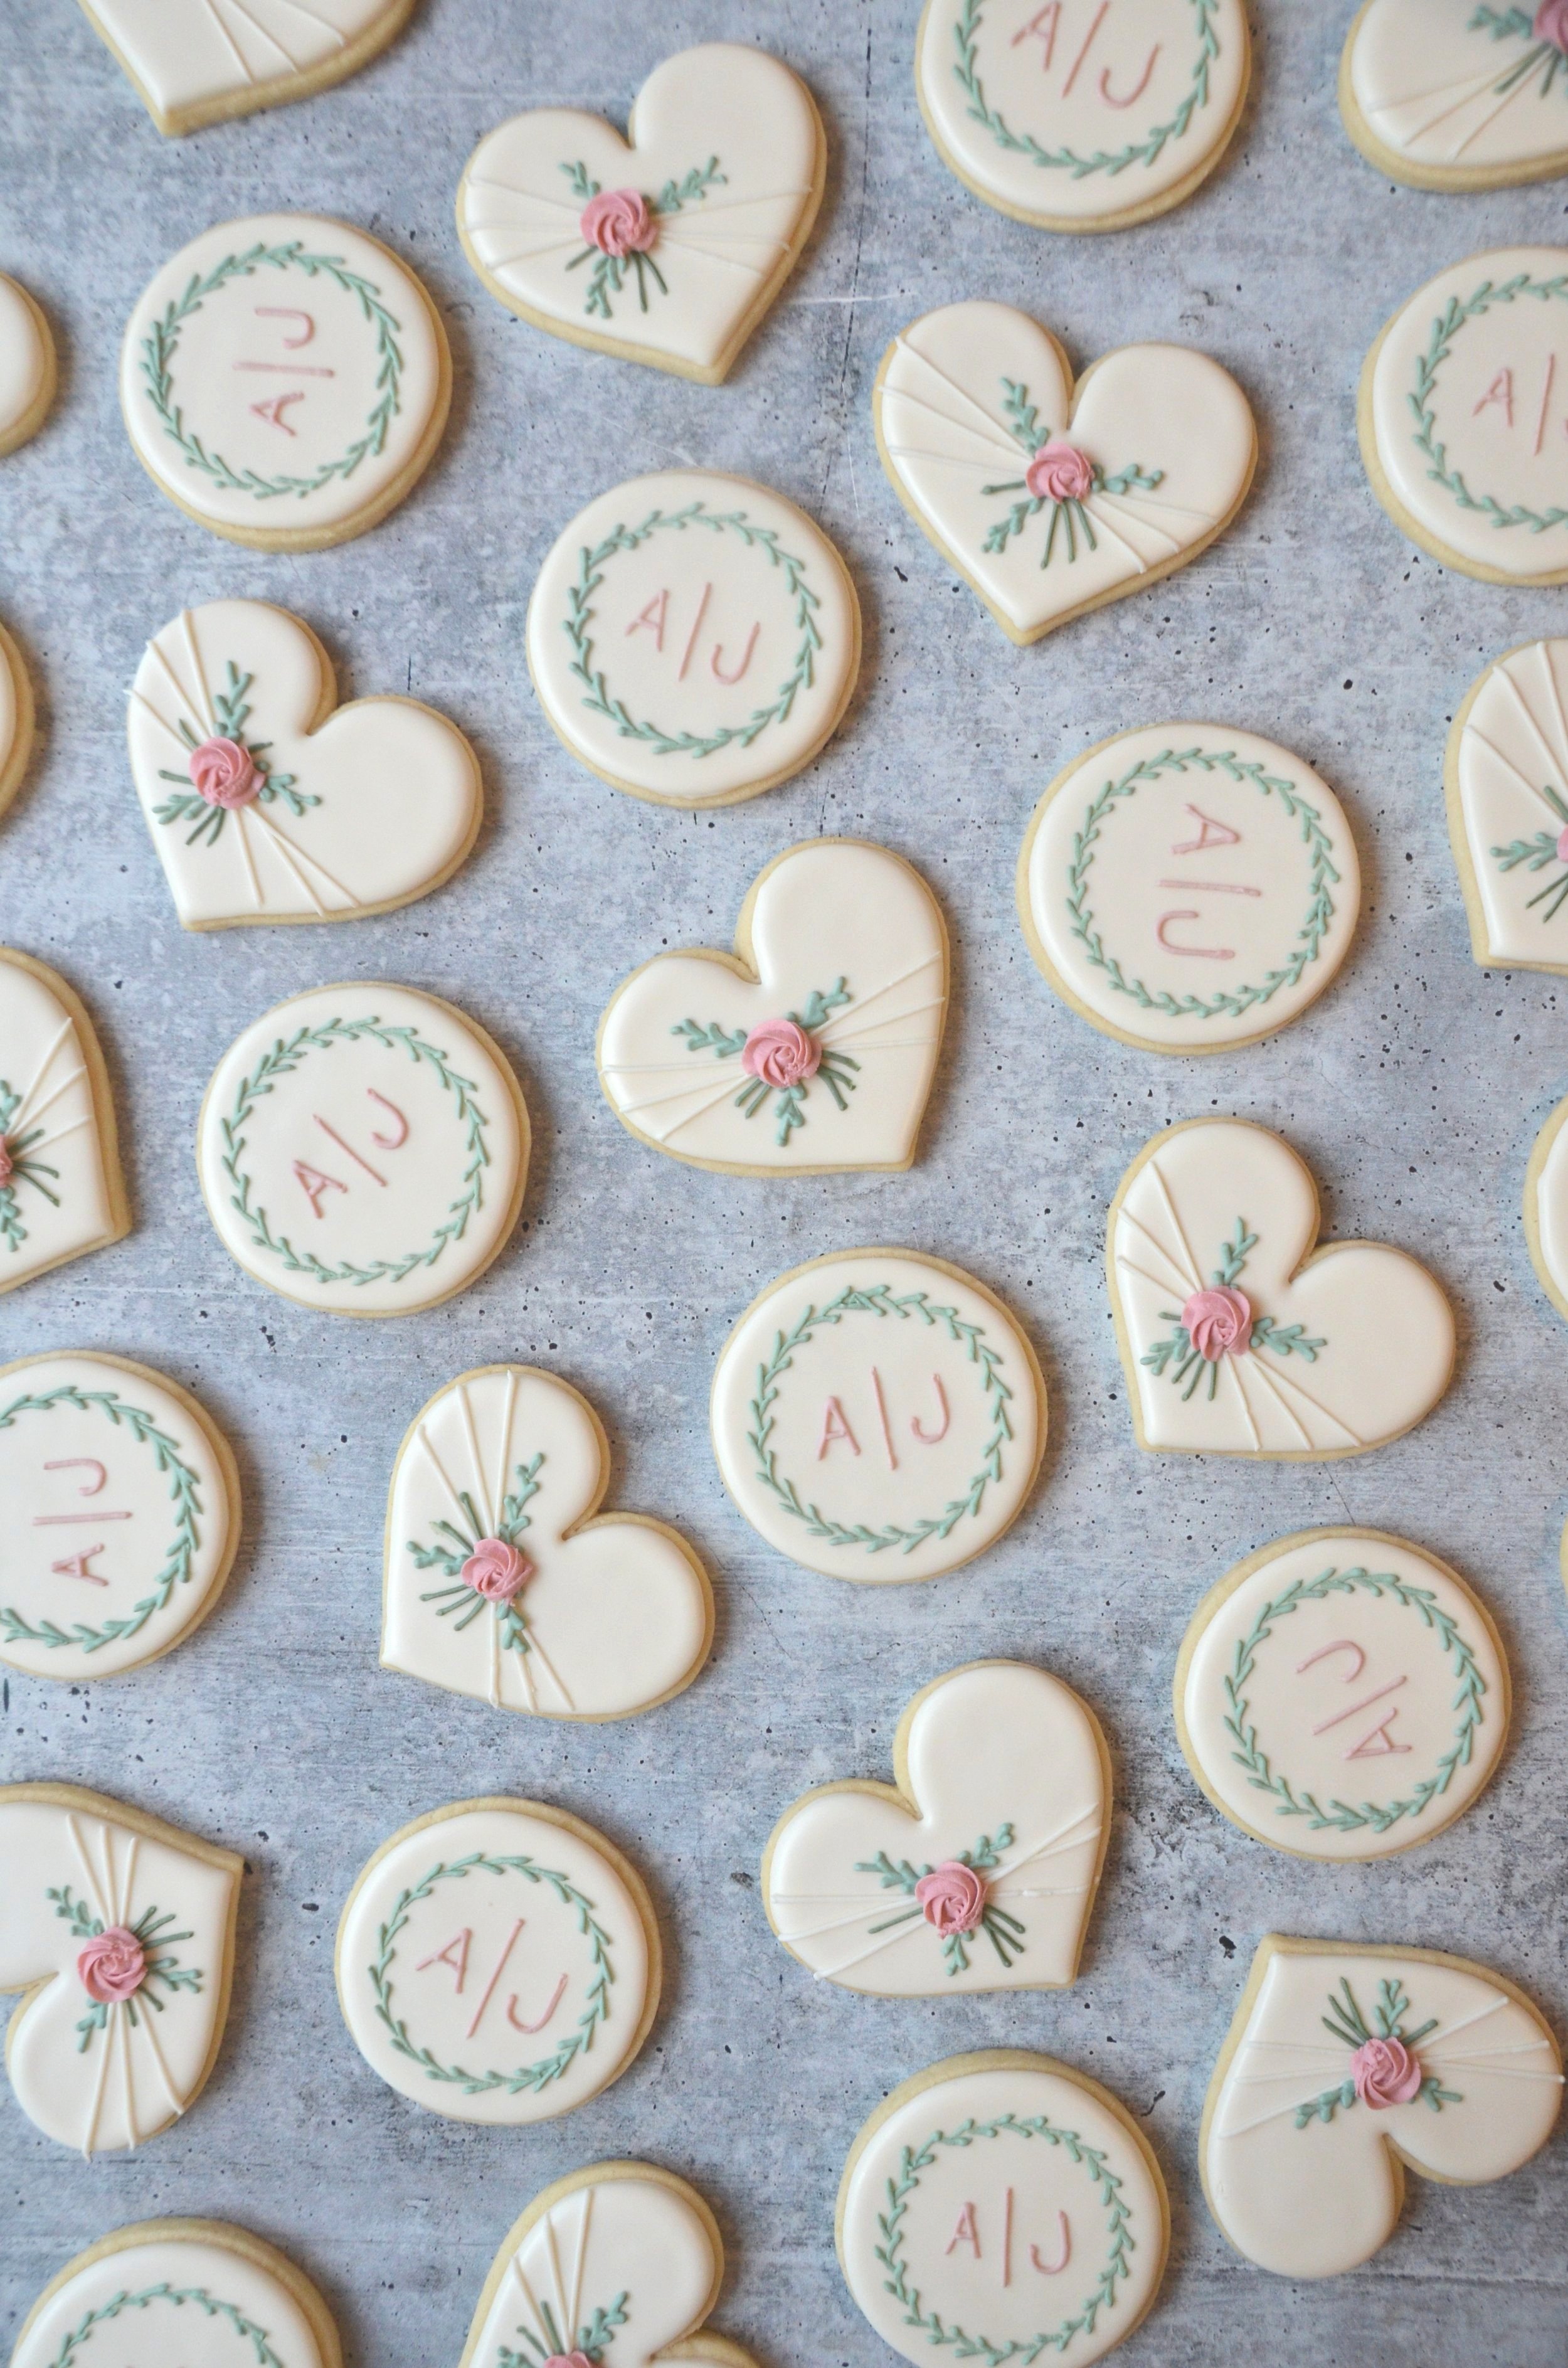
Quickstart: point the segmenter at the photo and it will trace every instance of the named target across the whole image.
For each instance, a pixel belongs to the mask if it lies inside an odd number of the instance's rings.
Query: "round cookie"
[[[319,2291],[283,2253],[244,2229],[206,2219],[165,2218],[123,2226],[82,2251],[59,2272],[35,2302],[19,2333],[9,2368],[63,2368],[67,2362],[87,2368],[140,2368],[149,2357],[177,2360],[187,2368],[341,2368],[342,2354],[336,2327]]]
[[[236,1040],[212,1075],[199,1120],[196,1161],[209,1212],[223,1246],[252,1277],[302,1304],[342,1314],[385,1317],[432,1307],[467,1287],[499,1256],[519,1214],[528,1166],[529,1121],[520,1088],[501,1051],[478,1025],[442,999],[390,984],[358,981],[311,990],[272,1008]]]
[[[340,222],[296,213],[265,215],[217,225],[188,243],[156,273],[131,314],[121,344],[119,403],[135,453],[162,492],[189,517],[224,538],[261,550],[309,552],[365,533],[407,495],[435,453],[449,411],[451,368],[446,333],[431,299],[414,273],[381,242]]]
[[[972,192],[1004,213],[1051,232],[1079,233],[1122,229],[1150,220],[1184,202],[1215,169],[1239,124],[1250,79],[1250,41],[1244,0],[1135,0],[1112,11],[1099,0],[927,0],[916,39],[915,89],[926,128],[944,163]]]
[[[530,673],[545,715],[571,754],[613,786],[653,803],[701,809],[752,798],[805,768],[837,728],[857,683],[861,648],[860,606],[845,564],[824,532],[791,502],[748,479],[685,468],[633,479],[596,498],[567,527],[545,558],[528,604],[526,642]]]
[[[117,1131],[108,1074],[90,1019],[74,990],[53,970],[24,954],[0,946],[0,1294],[92,1249],[118,1241],[130,1230],[131,1215],[119,1165]]]
[[[1537,1138],[1527,1167],[1523,1197],[1524,1227],[1532,1262],[1542,1287],[1557,1312],[1568,1321],[1568,1102],[1567,1099],[1554,1109]]]
[[[1549,179],[1568,171],[1568,14],[1558,0],[1479,6],[1476,0],[1364,0],[1342,51],[1338,87],[1341,116],[1354,145],[1383,174],[1415,188],[1467,192]]]
[[[35,705],[29,677],[20,651],[13,637],[0,624],[0,816],[8,808],[25,775],[34,745],[36,720]]]
[[[1031,954],[1055,993],[1103,1032],[1152,1052],[1233,1051],[1288,1026],[1329,985],[1348,951],[1359,912],[1360,870],[1347,820],[1335,796],[1314,770],[1277,743],[1209,723],[1145,726],[1104,739],[1063,768],[1043,794],[1026,834],[1016,875],[1018,910]]]
[[[839,2262],[853,2300],[892,2350],[921,2368],[937,2343],[954,2343],[995,2360],[1066,2353],[1085,2368],[1128,2339],[1154,2305],[1170,2245],[1166,2185],[1149,2143],[1125,2107],[1098,2083],[1046,2055],[999,2049],[952,2057],[902,2083],[865,2123],[851,2149],[839,2189],[835,2229]]]
[[[1515,646],[1492,662],[1467,693],[1449,734],[1443,771],[1449,827],[1476,962],[1568,973],[1568,917],[1563,915],[1568,875],[1568,641],[1557,638]]]
[[[1483,1605],[1451,1568],[1403,1540],[1377,1531],[1328,1527],[1280,1538],[1244,1560],[1203,1599],[1188,1627],[1176,1668],[1175,1711],[1178,1737],[1194,1777],[1211,1803],[1244,1831],[1282,1850],[1337,1863],[1384,1858],[1434,1838],[1469,1809],[1494,1776],[1508,1733],[1511,1685],[1504,1646]]]
[[[354,74],[390,44],[411,15],[416,0],[312,0],[308,10],[294,0],[250,0],[221,9],[213,0],[81,0],[85,12],[125,74],[160,131],[167,137],[312,96]]]
[[[455,1804],[417,1819],[383,1842],[358,1876],[339,1919],[335,1960],[338,1998],[350,2033],[374,2072],[413,2102],[459,2120],[493,2125],[519,2125],[551,2119],[585,2102],[626,2071],[645,2040],[658,2007],[663,1953],[652,1905],[638,1872],[600,1833],[565,1812],[528,1800],[486,1798]]]
[[[37,433],[52,404],[57,386],[57,358],[52,336],[45,314],[28,290],[4,273],[0,273],[0,458],[20,447]]]

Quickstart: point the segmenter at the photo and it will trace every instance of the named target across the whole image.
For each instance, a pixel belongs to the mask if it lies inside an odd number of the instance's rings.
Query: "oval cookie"
[[[1460,192],[1552,178],[1568,170],[1568,19],[1557,0],[1477,5],[1477,0],[1365,0],[1346,40],[1338,78],[1341,116],[1353,142],[1381,173],[1416,188]]]
[[[131,1217],[119,1165],[116,1122],[104,1061],[88,1015],[74,991],[57,973],[26,955],[0,946],[0,1294],[74,1258],[119,1239],[130,1230]]]
[[[318,2290],[283,2253],[244,2229],[215,2221],[169,2217],[121,2227],[90,2246],[62,2270],[35,2303],[19,2334],[10,2368],[59,2368],[80,2360],[85,2368],[134,2368],[149,2357],[186,2362],[197,2368],[342,2368],[337,2329]]]
[[[18,448],[38,432],[52,404],[57,385],[57,359],[52,336],[44,313],[30,294],[9,276],[0,272],[0,458]]]
[[[358,72],[392,40],[411,14],[416,0],[312,0],[308,10],[295,0],[232,0],[222,7],[214,0],[81,0],[85,13],[128,77],[161,132],[174,135],[311,96]]]

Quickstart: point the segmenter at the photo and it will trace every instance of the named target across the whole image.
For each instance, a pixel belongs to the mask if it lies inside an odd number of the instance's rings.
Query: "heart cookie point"
[[[63,979],[41,963],[15,951],[0,947],[0,1146],[6,1171],[0,1182],[0,1294],[74,1258],[120,1239],[130,1229],[131,1215],[119,1165],[116,1123],[105,1063],[85,1008]]]
[[[119,63],[162,134],[175,136],[312,96],[356,74],[392,42],[412,14],[416,0],[313,0],[309,13],[282,0],[249,0],[246,7],[220,10],[201,0],[80,0],[85,13]]]
[[[1468,0],[1365,0],[1345,40],[1338,80],[1339,111],[1351,142],[1381,174],[1418,188],[1462,192],[1556,178],[1568,169],[1568,137],[1564,134],[1562,96],[1568,61],[1555,38],[1536,28],[1543,17],[1539,6],[1483,8]]]

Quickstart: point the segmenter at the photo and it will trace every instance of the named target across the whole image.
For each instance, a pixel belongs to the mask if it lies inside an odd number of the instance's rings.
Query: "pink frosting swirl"
[[[188,762],[189,778],[202,800],[210,805],[229,810],[240,808],[253,802],[260,791],[262,777],[246,749],[229,738],[216,737],[206,740],[191,751]]]
[[[592,2363],[585,2353],[578,2349],[567,2353],[551,2355],[542,2364],[542,2368],[592,2368]]]
[[[0,1137],[0,1187],[9,1181],[14,1172],[15,1161],[5,1137]]]
[[[1418,2055],[1398,2038],[1375,2038],[1363,2043],[1351,2055],[1351,2072],[1358,2098],[1375,2111],[1412,2101],[1420,2092],[1425,2076]]]
[[[1250,1304],[1244,1293],[1227,1286],[1215,1286],[1194,1292],[1182,1308],[1181,1322],[1199,1357],[1215,1363],[1222,1354],[1244,1355],[1249,1346],[1254,1316]]]
[[[1556,853],[1559,861],[1568,863],[1568,825],[1559,835],[1556,847]],[[1564,5],[1568,6],[1568,0],[1564,0]]]
[[[129,2000],[143,1984],[147,1971],[146,1951],[137,1935],[125,1926],[112,1926],[88,1941],[77,1955],[77,1972],[91,1998],[99,2003],[112,2003]]]
[[[1026,471],[1026,484],[1032,497],[1060,502],[1084,499],[1093,488],[1093,464],[1084,451],[1065,440],[1052,438],[1036,451]]]
[[[958,1861],[942,1861],[915,1884],[915,1895],[927,1921],[941,1936],[971,1932],[980,1925],[984,1912],[987,1887],[981,1876],[971,1867]]]
[[[633,188],[602,191],[589,199],[580,217],[580,232],[586,244],[619,260],[632,253],[645,253],[653,247],[658,235],[656,222],[644,198]]]
[[[1535,39],[1548,40],[1564,53],[1568,53],[1568,0],[1541,0],[1535,16],[1533,32]]]
[[[803,1083],[816,1073],[822,1059],[821,1049],[800,1025],[788,1018],[764,1021],[748,1033],[741,1056],[742,1068],[776,1088],[786,1088]]]
[[[461,1568],[460,1577],[475,1592],[493,1602],[509,1602],[520,1592],[534,1574],[534,1566],[515,1545],[495,1537],[480,1539]]]

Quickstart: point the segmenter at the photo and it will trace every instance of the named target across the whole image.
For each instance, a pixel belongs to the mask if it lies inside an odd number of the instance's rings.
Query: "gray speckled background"
[[[1558,1572],[1568,1338],[1532,1279],[1517,1210],[1528,1144],[1568,1081],[1559,985],[1473,966],[1444,829],[1439,768],[1448,718],[1489,655],[1568,619],[1568,597],[1458,580],[1404,544],[1373,502],[1355,453],[1356,373],[1385,314],[1444,262],[1488,244],[1562,236],[1565,185],[1460,199],[1387,188],[1344,140],[1333,85],[1351,0],[1255,0],[1255,91],[1231,159],[1193,203],[1114,239],[1050,239],[995,215],[950,179],[926,143],[911,87],[915,0],[428,0],[390,56],[321,100],[165,142],[70,0],[9,0],[0,38],[0,257],[45,303],[63,352],[62,398],[39,440],[0,466],[0,612],[22,638],[41,694],[43,750],[0,834],[0,939],[60,966],[89,1002],[113,1071],[137,1221],[130,1240],[0,1301],[0,1358],[89,1344],[158,1364],[199,1393],[236,1443],[248,1497],[245,1544],[219,1613],[167,1660],[99,1687],[6,1686],[0,1776],[94,1784],[243,1850],[249,1862],[233,2009],[215,2078],[188,2120],[136,2155],[85,2165],[43,2140],[0,2089],[0,2341],[67,2256],[121,2221],[180,2210],[232,2216],[285,2245],[326,2289],[356,2368],[455,2363],[493,2248],[540,2184],[589,2159],[637,2153],[688,2173],[714,2201],[733,2257],[719,2322],[774,2368],[885,2361],[833,2264],[832,2201],[849,2139],[888,2086],[948,2052],[1006,2042],[1050,2048],[1106,2079],[1143,2116],[1173,2188],[1176,2245],[1162,2299],[1127,2362],[1558,2367],[1568,2356],[1568,2150],[1561,2140],[1502,2189],[1413,2188],[1403,2227],[1366,2271],[1320,2288],[1273,2281],[1229,2252],[1200,2201],[1195,2140],[1209,2071],[1261,1930],[1411,1941],[1491,1959],[1562,2017],[1568,1645]],[[1101,1039],[1049,996],[1013,913],[1013,862],[1035,798],[1073,751],[1124,725],[1199,712],[1278,735],[1323,769],[1349,808],[1368,876],[1361,931],[1339,985],[1283,1038],[1210,1064],[1155,1059]],[[1263,465],[1239,524],[1193,568],[1025,652],[1013,650],[905,518],[876,463],[867,398],[887,337],[934,303],[986,293],[1038,311],[1078,360],[1145,336],[1199,343],[1239,375],[1260,415]],[[912,1590],[858,1591],[783,1563],[725,1501],[705,1438],[710,1370],[733,1315],[782,1267],[861,1241],[904,1242],[973,1267],[1028,1323],[1051,1379],[1054,1438],[1038,1494],[1005,1543],[956,1578]],[[1320,1173],[1328,1230],[1386,1236],[1432,1262],[1460,1309],[1460,1375],[1435,1417],[1389,1452],[1320,1468],[1153,1460],[1133,1448],[1100,1269],[1104,1210],[1126,1162],[1156,1127],[1217,1108],[1279,1126]],[[919,1163],[908,1176],[772,1183],[704,1176],[642,1150],[609,1116],[592,1069],[595,1020],[615,981],[665,943],[726,943],[748,881],[779,848],[823,828],[881,838],[922,866],[952,924],[957,999]],[[524,606],[540,556],[579,505],[620,476],[681,461],[757,473],[818,516],[849,558],[869,628],[861,688],[843,732],[808,775],[745,806],[701,817],[637,804],[574,766],[534,706],[522,655]],[[312,1315],[255,1286],[220,1250],[199,1201],[190,1139],[204,1080],[238,1029],[289,992],[349,973],[396,977],[456,998],[499,1037],[526,1084],[537,1144],[523,1225],[480,1286],[431,1315],[378,1326]],[[1437,1842],[1384,1864],[1335,1873],[1244,1840],[1197,1795],[1172,1732],[1170,1671],[1191,1606],[1236,1558],[1284,1530],[1354,1519],[1410,1532],[1483,1590],[1514,1656],[1517,1728],[1499,1782]],[[812,1781],[884,1773],[900,1709],[931,1676],[980,1653],[1040,1657],[1088,1695],[1112,1740],[1116,1828],[1080,1983],[1061,1995],[900,2007],[814,1986],[768,1936],[755,1875],[775,1815]],[[512,1356],[546,1362],[590,1393],[616,1440],[614,1500],[678,1520],[716,1573],[721,1619],[710,1668],[675,1705],[619,1725],[575,1731],[506,1716],[377,1669],[381,1523],[390,1459],[411,1411],[456,1370]],[[294,203],[368,225],[425,275],[451,332],[458,389],[446,444],[415,496],[370,537],[306,558],[253,555],[209,536],[158,496],[128,450],[113,392],[119,330],[153,269],[212,221]],[[624,110],[662,55],[713,36],[756,38],[808,78],[830,131],[828,198],[804,262],[725,388],[709,391],[554,343],[504,314],[470,277],[451,222],[460,166],[482,132],[529,103]],[[352,692],[406,689],[451,712],[482,751],[489,815],[472,860],[442,893],[392,917],[329,929],[181,935],[137,810],[123,760],[123,691],[145,637],[182,604],[228,593],[276,598],[317,628]],[[445,1800],[488,1791],[535,1793],[592,1818],[637,1856],[657,1897],[670,1960],[665,2003],[644,2055],[598,2101],[531,2132],[483,2131],[419,2112],[381,2084],[349,2044],[331,1988],[334,1922],[356,1870],[394,1827]]]

